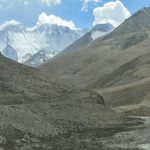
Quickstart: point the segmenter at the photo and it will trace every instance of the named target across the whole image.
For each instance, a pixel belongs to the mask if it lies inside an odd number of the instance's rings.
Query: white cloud
[[[21,23],[15,20],[8,20],[10,21],[6,21],[4,24],[0,25],[0,30],[1,30],[10,25],[13,25],[11,26],[15,25],[14,26],[19,25],[21,25]]]
[[[41,0],[42,2],[43,3],[48,5],[49,6],[53,6],[57,5],[61,3],[61,0]]]
[[[115,2],[109,2],[103,5],[105,6],[101,7],[98,7],[93,10],[93,13],[95,17],[95,20],[93,24],[95,25],[96,24],[106,23],[110,23],[115,26],[116,26],[120,25],[123,21],[131,15],[127,8],[124,6],[120,0],[116,0]]]
[[[37,24],[39,24],[37,25],[46,23],[51,24],[55,24],[61,26],[69,27],[71,29],[76,29],[75,24],[74,25],[73,21],[71,21],[63,20],[63,19],[52,14],[51,15],[47,15],[47,14],[43,12],[43,13],[40,14],[38,20]]]
[[[88,4],[91,3],[97,3],[101,1],[102,0],[83,0],[82,12],[83,11],[88,11]]]

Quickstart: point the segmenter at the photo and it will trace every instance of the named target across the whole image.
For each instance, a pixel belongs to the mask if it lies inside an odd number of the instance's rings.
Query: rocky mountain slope
[[[103,96],[105,101],[105,105],[110,106],[113,110],[119,114],[123,114],[130,117],[133,122],[133,115],[140,119],[144,120],[143,125],[138,126],[134,127],[129,131],[120,132],[109,138],[103,138],[102,142],[103,141],[107,147],[106,149],[122,149],[120,150],[129,149],[136,150],[140,149],[145,150],[150,148],[148,140],[150,136],[149,132],[150,100],[150,63],[149,58],[150,54],[150,50],[149,46],[150,38],[149,34],[150,30],[150,8],[144,8],[133,15],[117,28],[107,35],[96,40],[89,44],[84,47],[80,48],[75,51],[71,51],[66,53],[61,53],[52,59],[49,63],[40,68],[45,72],[49,73],[50,76],[57,76],[71,82],[78,87],[82,87],[93,91]]]
[[[76,133],[79,132],[84,133],[84,131],[92,129],[91,130],[92,135],[99,129],[101,133],[101,128],[105,128],[113,125],[117,125],[122,122],[119,116],[113,112],[110,108],[104,106],[104,99],[99,95],[93,92],[89,92],[86,90],[77,89],[68,83],[61,80],[55,79],[49,79],[47,75],[40,72],[39,70],[30,68],[8,59],[0,55],[0,123],[0,148],[8,150],[23,149],[21,150],[31,149],[29,150],[42,149],[48,150],[51,148],[57,150],[59,149],[59,144],[64,150],[68,146],[70,147],[77,143],[79,147],[81,145],[76,141],[76,137],[72,139],[75,140],[75,144],[71,144],[72,136],[76,136]],[[65,139],[68,139],[68,142],[66,143]],[[91,135],[88,137],[91,138]],[[54,141],[57,139],[57,142]]]
[[[144,8],[137,12],[109,34],[103,37],[101,37],[91,43],[84,48],[66,53],[63,53],[54,58],[48,63],[44,65],[41,69],[46,72],[51,76],[57,76],[62,79],[68,80],[78,87],[87,88],[96,91],[103,96],[105,100],[108,105],[119,106],[123,106],[128,105],[124,108],[126,113],[129,111],[136,114],[148,114],[150,113],[146,110],[150,108],[149,97],[149,90],[150,84],[149,80],[150,74],[150,64],[149,58],[150,54],[149,43],[150,39],[149,35],[150,27],[150,8]],[[132,110],[133,107],[136,110]]]
[[[114,28],[111,24],[107,23],[105,24],[98,24],[94,26],[93,27],[90,32],[89,32],[79,39],[65,49],[60,53],[61,56],[66,53],[67,55],[68,51],[70,54],[70,52],[74,52],[84,48],[85,47],[89,45],[87,44],[91,44],[90,43],[98,38],[108,34],[114,30]],[[59,58],[59,53],[58,56]]]
[[[148,8],[144,8],[125,21],[125,22],[109,34],[103,37],[101,37],[87,45],[84,49],[84,47],[75,51],[67,51],[67,53],[63,52],[58,55],[52,59],[49,63],[40,68],[50,73],[58,75],[61,78],[72,80],[76,84],[83,87],[105,87],[113,85],[120,85],[141,79],[149,76],[148,69],[148,56],[146,60],[145,59],[149,54],[149,34],[150,24],[149,26],[150,19]]]
[[[128,115],[135,115],[142,116],[150,115],[149,109],[150,105],[149,99],[150,97],[149,54],[150,56],[149,42],[150,20],[149,13],[150,8],[144,8],[127,20],[120,26],[108,35],[99,38],[82,47],[72,51],[63,52],[56,56],[49,62],[39,69],[35,69],[19,64],[0,55],[0,121],[0,149],[5,150],[65,150],[99,150],[107,150],[122,149],[135,150],[142,149],[149,144],[149,119],[138,118],[128,117]],[[136,30],[135,28],[129,32],[124,33],[127,28],[136,26]],[[38,55],[39,59],[44,54],[42,50]],[[23,58],[25,60],[31,57],[30,54]],[[13,46],[9,45],[10,51],[13,51]]]

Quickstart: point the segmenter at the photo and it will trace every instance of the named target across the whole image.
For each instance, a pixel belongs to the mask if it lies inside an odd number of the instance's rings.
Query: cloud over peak
[[[0,26],[0,30],[1,30],[8,26],[16,26],[21,25],[21,23],[13,19],[13,20],[6,21],[6,22],[1,25]]]
[[[127,18],[131,15],[127,8],[126,8],[120,0],[116,0],[115,2],[111,2],[105,3],[102,7],[98,7],[93,10],[93,13],[95,17],[95,20],[93,24],[95,25],[96,24],[106,23],[110,23],[115,26],[115,27],[119,25]]]
[[[46,23],[51,24],[55,24],[59,26],[69,27],[71,29],[76,29],[75,24],[74,25],[73,21],[68,21],[61,18],[52,14],[50,15],[48,15],[44,12],[42,12],[39,16],[37,24],[45,24]]]

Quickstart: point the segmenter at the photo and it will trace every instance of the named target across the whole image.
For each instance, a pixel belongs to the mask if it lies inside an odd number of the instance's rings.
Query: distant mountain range
[[[85,35],[87,33],[85,37],[89,34],[90,41],[97,39],[99,37],[111,32],[114,28],[111,24],[101,24],[94,26],[90,32],[87,31],[89,30],[84,29],[80,29],[72,30],[67,27],[60,26],[56,25],[44,24],[38,25],[34,27],[26,29],[20,23],[11,21],[0,26],[0,50],[1,52],[4,56],[19,62],[33,67],[37,67],[46,62],[51,58],[69,46],[77,40],[79,39],[82,41],[81,37]],[[81,43],[80,46],[82,46]]]
[[[65,49],[62,51],[67,52],[67,49],[71,50],[70,47],[74,47],[74,51],[83,46],[84,46],[89,43],[101,36],[103,36],[111,32],[114,28],[111,24],[108,23],[104,24],[98,24],[92,28],[89,32],[85,34],[85,30],[79,30],[75,32],[79,32],[77,33],[83,36],[77,40],[70,45]],[[40,52],[38,52],[30,57],[31,58],[23,62],[22,63],[26,65],[34,67],[38,67],[43,64],[45,63],[53,57],[58,54],[59,54],[60,51],[56,51],[48,53],[48,52],[40,51]],[[88,43],[85,43],[86,41]],[[41,53],[41,52],[42,52],[42,56]],[[84,40],[85,42],[83,42]],[[74,46],[75,44],[75,48]]]
[[[44,37],[48,37],[50,31],[46,28],[37,30],[37,28],[25,29],[17,24],[9,26],[4,25],[0,27],[0,41],[1,51],[4,56],[0,55],[0,150],[61,150],[100,150],[107,150],[127,149],[125,150],[149,149],[150,129],[150,34],[150,8],[144,8],[134,14],[115,29],[109,24],[97,25],[89,32],[69,46],[63,51],[52,51],[48,49],[39,49],[46,45]],[[38,67],[41,63],[48,62],[37,69],[20,64],[12,60],[24,62],[27,65]],[[82,34],[80,29],[76,35]],[[60,40],[56,46],[60,47]],[[12,61],[5,57],[11,57]],[[54,57],[55,53],[59,53]],[[41,43],[38,46],[37,42]]]
[[[112,32],[115,28],[114,26],[108,23],[104,24],[98,24],[94,26],[91,30],[79,39],[77,40],[61,52],[60,55],[62,55],[66,53],[66,54],[68,53],[77,51],[87,46],[93,41],[94,41],[100,37],[102,37]],[[60,54],[56,55],[59,56],[59,55]]]
[[[69,45],[78,39],[88,31],[86,30],[82,30],[78,29],[76,30],[72,30],[67,27],[60,26],[47,24],[41,24],[29,29],[24,28],[20,23],[12,21],[10,21],[0,26],[0,50],[3,55],[9,58],[22,63],[25,57],[30,55],[31,56],[39,52],[39,51],[43,51],[47,54],[52,56],[61,51]]]

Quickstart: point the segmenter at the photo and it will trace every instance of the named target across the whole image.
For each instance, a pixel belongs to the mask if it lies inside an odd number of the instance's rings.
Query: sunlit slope
[[[149,8],[144,8],[138,12],[128,19],[111,33],[102,38],[97,39],[90,44],[84,48],[81,48],[80,50],[69,53],[62,53],[62,55],[59,55],[53,59],[48,63],[40,68],[51,75],[55,75],[61,78],[66,79],[81,87],[99,88],[116,85],[120,85],[136,81],[149,76],[148,67],[149,69],[149,58],[148,56],[150,52],[149,43],[150,39],[149,35],[150,27],[150,23]]]

